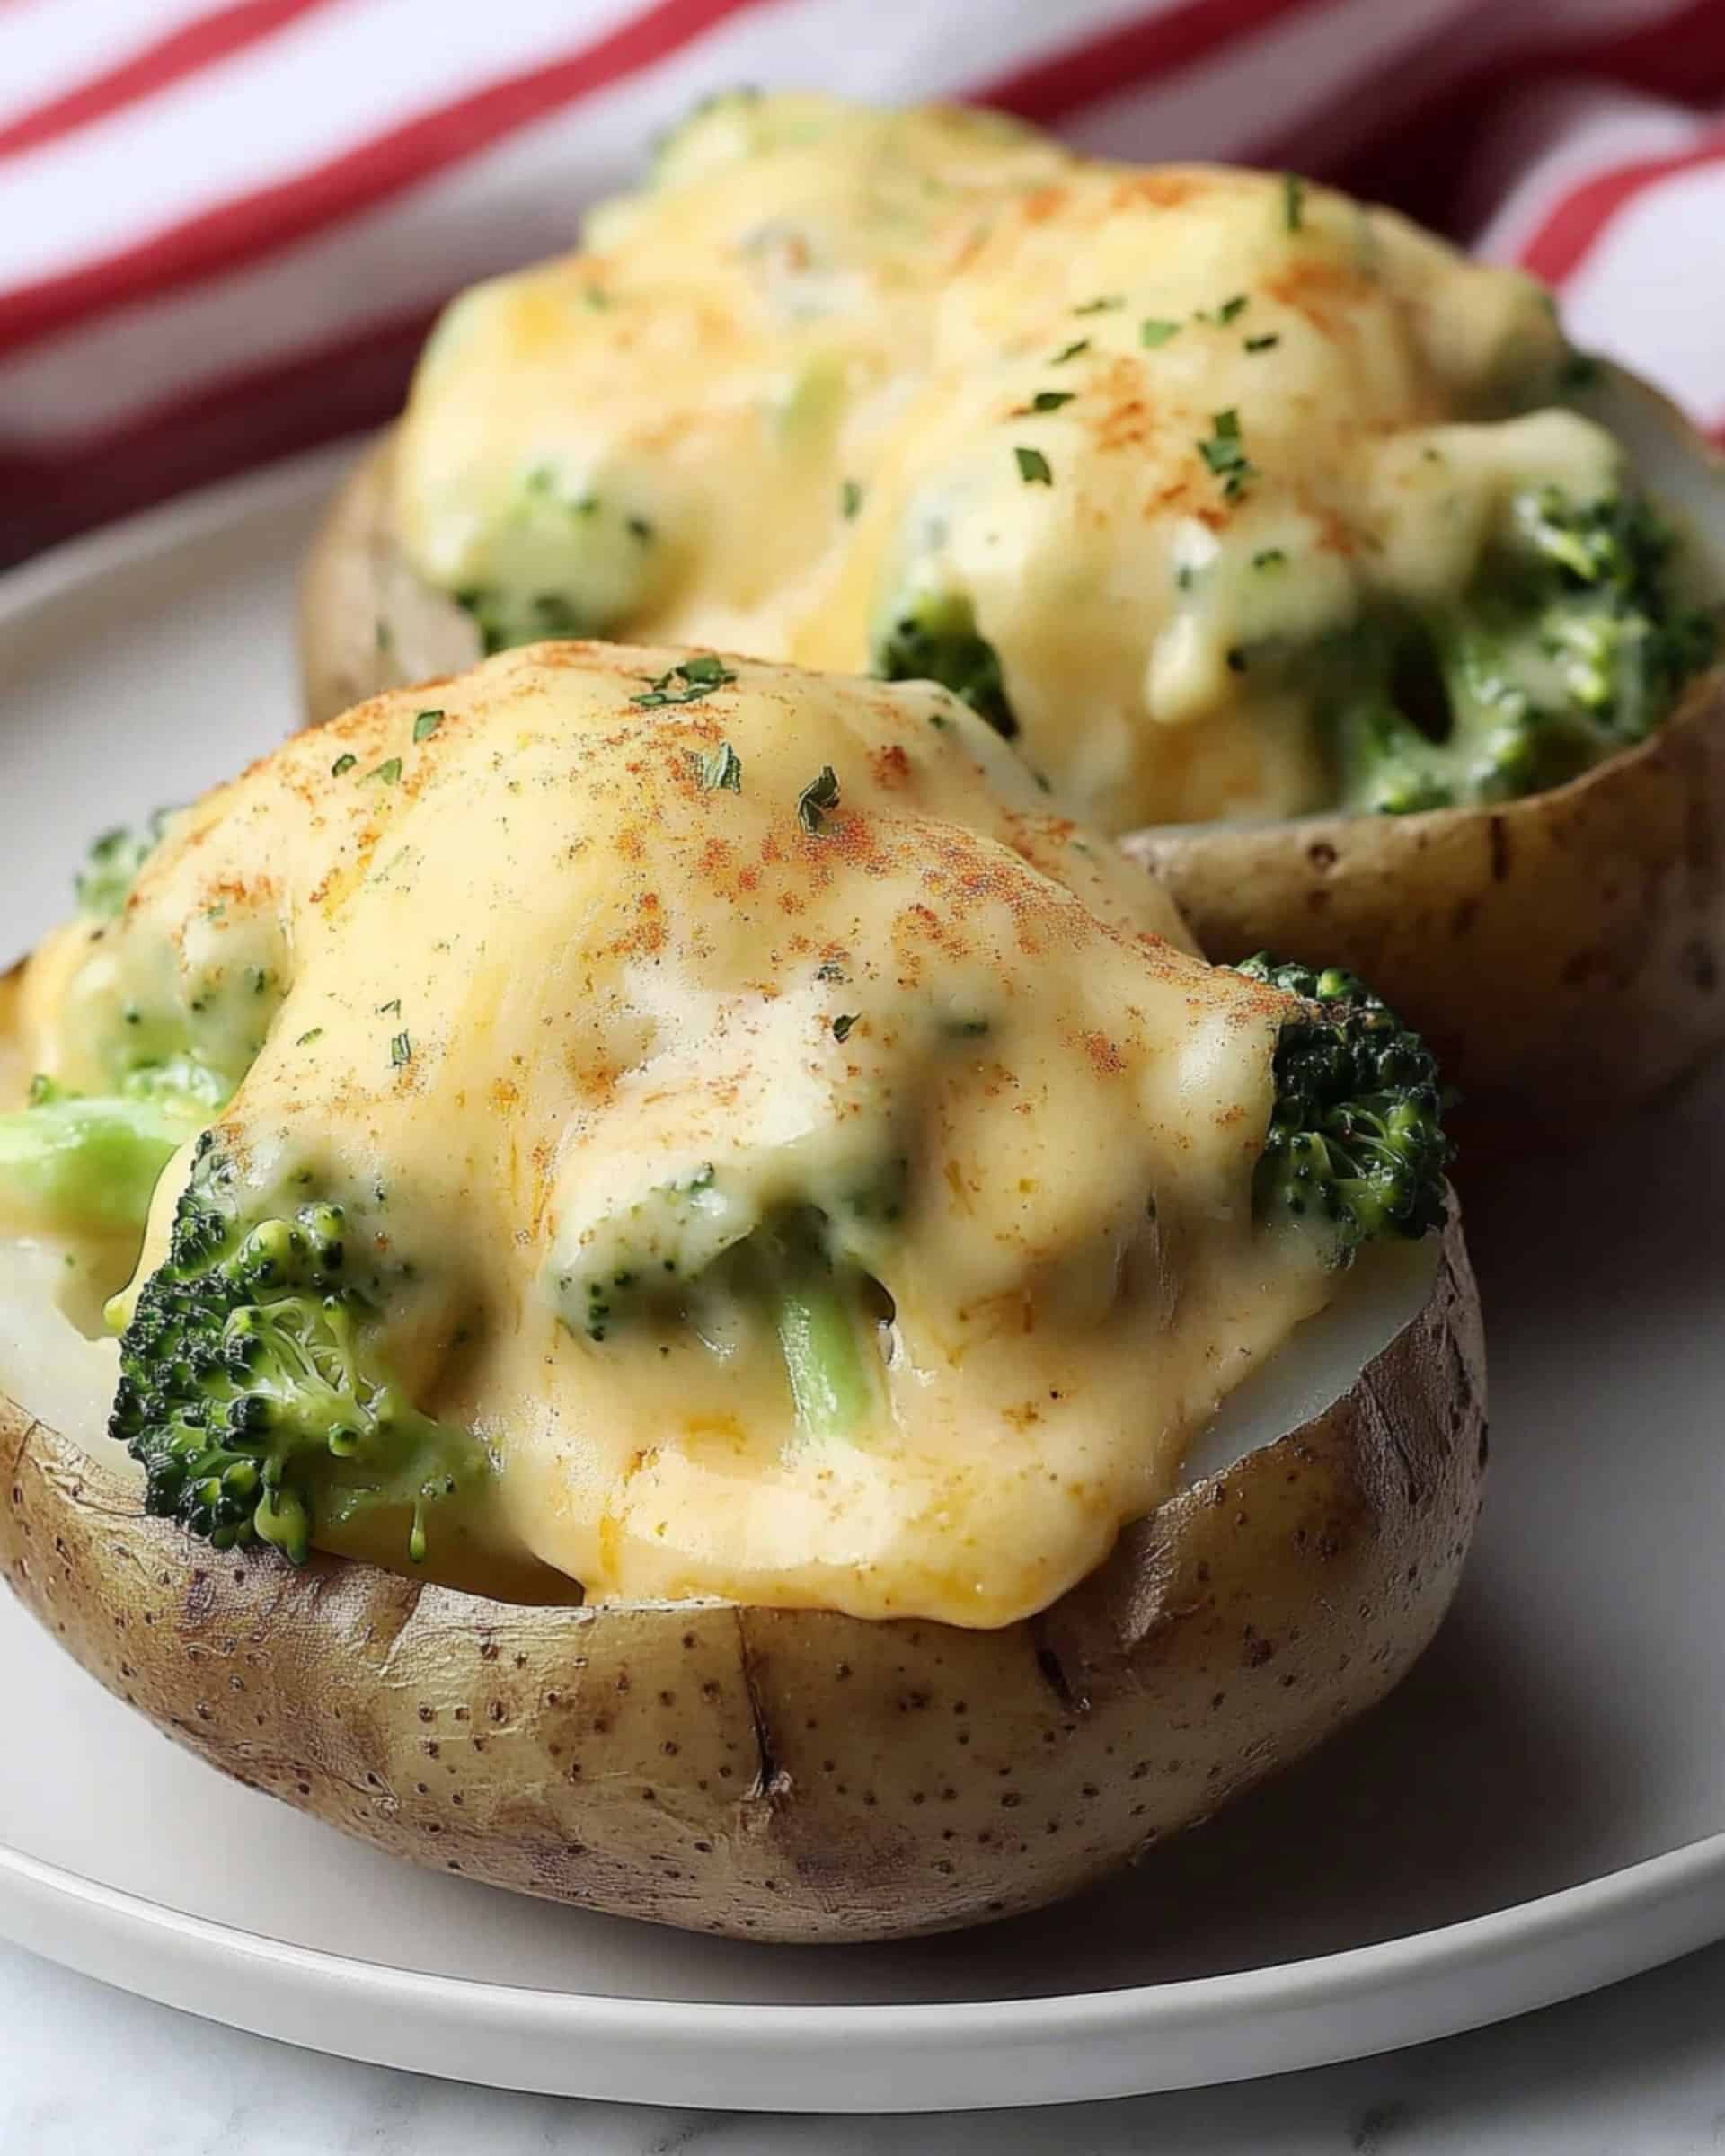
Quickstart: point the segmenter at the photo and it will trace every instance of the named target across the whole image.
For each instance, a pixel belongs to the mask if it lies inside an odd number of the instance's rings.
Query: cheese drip
[[[276,1215],[305,1199],[344,1207],[349,1270],[380,1303],[388,1370],[419,1412],[482,1439],[496,1475],[460,1539],[464,1585],[550,1567],[596,1599],[704,1597],[996,1626],[1055,1600],[1176,1483],[1189,1442],[1227,1393],[1336,1290],[1311,1240],[1254,1220],[1252,1180],[1269,1121],[1280,994],[1197,959],[1157,887],[1056,816],[999,738],[947,694],[661,649],[563,643],[505,655],[458,679],[377,699],[292,742],[189,810],[148,863],[122,917],[50,944],[23,991],[27,1063],[75,1089],[107,1083],[128,1037],[230,1047],[255,1003],[262,1043],[214,1127],[243,1205]],[[158,1187],[138,1277],[157,1265],[194,1157],[189,1146]],[[841,1328],[848,1397],[809,1392],[804,1338]],[[325,1546],[402,1567],[406,1553],[360,1517],[318,1533]]]
[[[1325,732],[1354,662],[1336,642],[1363,623],[1444,620],[1516,538],[1517,499],[1548,486],[1585,505],[1609,496],[1623,477],[1620,448],[1604,428],[1560,405],[1568,351],[1546,295],[1521,273],[1473,264],[1396,216],[1277,176],[1199,166],[1145,169],[1085,159],[996,116],[947,110],[878,112],[821,95],[722,99],[671,139],[647,189],[593,214],[585,252],[477,287],[453,304],[424,354],[400,437],[394,513],[403,548],[423,579],[467,600],[494,643],[547,634],[638,634],[706,642],[836,670],[923,671],[929,619],[984,651],[978,702],[1082,819],[1114,831],[1150,822],[1283,817],[1331,805],[1342,784]]]

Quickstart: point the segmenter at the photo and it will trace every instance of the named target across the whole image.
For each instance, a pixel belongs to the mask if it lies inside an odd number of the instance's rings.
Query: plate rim
[[[1564,1888],[1451,1923],[1301,1960],[1163,1983],[983,2001],[794,2004],[664,1999],[569,1991],[419,1970],[291,1941],[188,1912],[0,1843],[0,1880],[63,1895],[78,1905],[164,1930],[182,1941],[304,1975],[340,1975],[345,1988],[374,1991],[379,2003],[400,2003],[412,1994],[464,2004],[499,1999],[581,2011],[593,2024],[587,2035],[612,2035],[611,2021],[693,2019],[736,2039],[792,2024],[813,2034],[848,2035],[856,2021],[912,2020],[933,2037],[1023,2038],[1021,2027],[1061,2008],[1108,2028],[1138,2020],[1133,2010],[1146,2001],[1163,2002],[1166,2021],[1174,2026],[1225,1995],[1273,1994],[1276,2005],[1335,2005],[1395,1975],[1441,1975],[1447,1966],[1508,1948],[1542,1951],[1612,1913],[1601,1904],[1621,1902],[1637,1909],[1725,1877],[1725,1831]],[[1055,2038],[1080,2032],[1049,2028],[1037,2033]]]
[[[186,1911],[0,1842],[0,1936],[142,1995],[326,2051],[467,2080],[475,2070],[404,2044],[355,2043],[341,2025],[304,2033],[320,1994],[404,2017],[419,2008],[490,2031],[503,2051],[510,2020],[566,2045],[615,2046],[612,2060],[580,2049],[562,2078],[501,2056],[486,2071],[498,2085],[642,2100],[629,2063],[669,2039],[696,2044],[696,2056],[782,2060],[787,2044],[804,2048],[796,2084],[885,2051],[941,2054],[949,2080],[938,2090],[871,2086],[859,2103],[828,2089],[816,2104],[760,2090],[746,2107],[914,2111],[1066,2100],[1040,2063],[1079,2045],[1117,2063],[1084,2091],[1093,2098],[1250,2078],[1421,2042],[1534,2010],[1639,1972],[1725,1935],[1725,1830],[1562,1888],[1445,1925],[1299,1960],[1167,1982],[982,2001],[800,2004],[688,2001],[562,1990],[418,1970],[301,1944]],[[0,571],[0,625],[10,625],[81,585],[117,574],[327,489],[364,437],[353,436],[174,499]],[[243,1968],[270,1982],[279,2010],[261,2020],[208,2001],[211,1981]],[[1252,2061],[1229,2062],[1216,2037],[1254,2015],[1301,2032]],[[1369,2012],[1340,2031],[1337,2016],[1426,1986],[1433,1993],[1414,2021],[1386,2036]],[[646,2101],[728,2108],[724,2096],[700,2091],[685,2069]],[[170,1949],[166,1959],[116,1975],[112,1948],[134,1934]],[[1007,2084],[981,2080],[1012,2053],[1022,2062]],[[1155,2059],[1136,2048],[1185,2041],[1190,2055]],[[1331,2033],[1314,2041],[1314,2014],[1329,2017]]]

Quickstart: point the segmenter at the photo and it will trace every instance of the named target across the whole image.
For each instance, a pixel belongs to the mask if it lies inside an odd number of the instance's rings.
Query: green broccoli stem
[[[810,1438],[849,1438],[868,1420],[875,1404],[874,1389],[858,1334],[859,1319],[854,1268],[836,1268],[809,1224],[795,1220],[760,1240],[766,1299],[780,1345],[801,1429]]]
[[[207,1117],[204,1106],[167,1097],[60,1097],[0,1117],[0,1214],[15,1233],[116,1236],[141,1232],[160,1174],[174,1153]]]

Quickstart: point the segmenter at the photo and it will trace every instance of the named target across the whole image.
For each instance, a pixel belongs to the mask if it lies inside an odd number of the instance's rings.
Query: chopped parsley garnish
[[[1181,325],[1177,322],[1164,318],[1144,318],[1140,324],[1139,334],[1141,345],[1146,349],[1156,349],[1166,343],[1178,334]]]
[[[836,1015],[832,1021],[832,1031],[835,1038],[841,1043],[846,1040],[860,1015],[854,1012]]]
[[[387,759],[366,775],[367,782],[375,780],[385,785],[394,785],[401,778],[403,767],[402,757],[397,756]]]
[[[1082,338],[1066,345],[1059,351],[1053,355],[1048,365],[1063,365],[1091,349],[1091,340],[1087,338]]]
[[[1292,234],[1303,230],[1305,189],[1304,180],[1291,172],[1285,172],[1282,176],[1283,218],[1285,228]]]
[[[1283,566],[1287,560],[1286,551],[1278,547],[1262,549],[1252,556],[1252,565],[1255,570]]]
[[[1043,390],[1036,392],[1026,409],[1031,412],[1037,413],[1055,411],[1074,399],[1074,393]]]
[[[358,760],[356,755],[349,752],[340,756],[331,766],[331,776],[340,778],[354,768]]]
[[[1208,470],[1221,481],[1225,499],[1236,501],[1243,495],[1249,482],[1257,473],[1244,453],[1237,410],[1232,408],[1212,414],[1214,435],[1196,445]]]
[[[1213,311],[1198,310],[1195,319],[1216,326],[1226,326],[1234,322],[1249,304],[1249,295],[1235,294]]]
[[[820,834],[827,813],[838,805],[840,795],[839,783],[833,767],[827,765],[802,791],[799,797],[797,813],[803,829],[812,835]]]
[[[404,1030],[394,1035],[390,1046],[390,1059],[392,1067],[402,1068],[411,1061],[413,1050],[410,1034]]]
[[[700,784],[706,791],[719,790],[739,793],[742,790],[742,762],[728,740],[703,757],[697,759]]]
[[[693,703],[738,678],[715,655],[703,655],[677,664],[650,683],[647,689],[631,698],[633,704],[647,708]]]
[[[826,960],[817,968],[816,978],[824,982],[842,983],[847,977],[843,965],[836,960]]]
[[[858,515],[862,503],[864,491],[861,483],[854,479],[846,479],[842,482],[840,490],[840,512],[845,520],[852,520]]]
[[[1040,450],[1031,446],[1019,446],[1014,448],[1014,457],[1021,480],[1027,484],[1053,485],[1053,476],[1048,461]]]
[[[402,1002],[399,996],[376,1006],[377,1013],[381,1015],[401,1015]]]
[[[637,516],[631,516],[625,521],[628,532],[637,542],[644,546],[650,543],[655,536],[654,528],[649,519]]]
[[[1119,295],[1101,296],[1075,306],[1072,311],[1075,315],[1086,316],[1119,309],[1124,304],[1124,297]]]
[[[1255,354],[1277,347],[1280,340],[1278,333],[1272,332],[1243,339],[1243,349],[1250,354]]]
[[[597,312],[606,309],[612,305],[611,296],[603,287],[594,285],[588,285],[583,291],[583,297],[587,305]]]
[[[412,739],[415,744],[421,743],[436,733],[443,721],[445,714],[441,709],[428,709],[417,713],[412,730]]]
[[[298,1037],[296,1045],[302,1047],[310,1045],[320,1038],[324,1029],[319,1025],[311,1029]]]
[[[393,632],[390,623],[381,617],[375,621],[376,647],[379,652],[387,654],[393,648]]]

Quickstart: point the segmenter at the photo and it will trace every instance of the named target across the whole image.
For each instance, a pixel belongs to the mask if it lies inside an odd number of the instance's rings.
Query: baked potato
[[[1430,1056],[1357,981],[1271,965],[1208,967],[1154,881],[1057,816],[996,733],[943,689],[818,676],[708,652],[563,643],[528,648],[310,729],[169,822],[126,892],[86,884],[86,911],[37,951],[0,1014],[24,1103],[0,1118],[0,1569],[93,1674],[217,1767],[396,1852],[507,1887],[678,1924],[774,1940],[863,1939],[942,1929],[1045,1903],[1201,1817],[1382,1695],[1429,1639],[1455,1589],[1480,1499],[1485,1393],[1477,1303],[1451,1195]]]
[[[1725,494],[1716,464],[1668,407],[1568,347],[1546,293],[1517,272],[1472,264],[1398,217],[1279,174],[1098,163],[986,113],[871,111],[818,96],[738,97],[710,104],[661,149],[648,188],[593,215],[587,251],[464,294],[431,339],[402,427],[368,454],[342,491],[305,574],[302,647],[311,715],[532,636],[632,634],[714,643],[813,666],[941,679],[997,726],[1079,820],[1119,836],[1169,878],[1202,945],[1222,958],[1261,946],[1362,971],[1442,1049],[1477,1133],[1576,1135],[1667,1089],[1724,1035],[1717,772],[1725,679],[1712,664],[1725,573]]]

